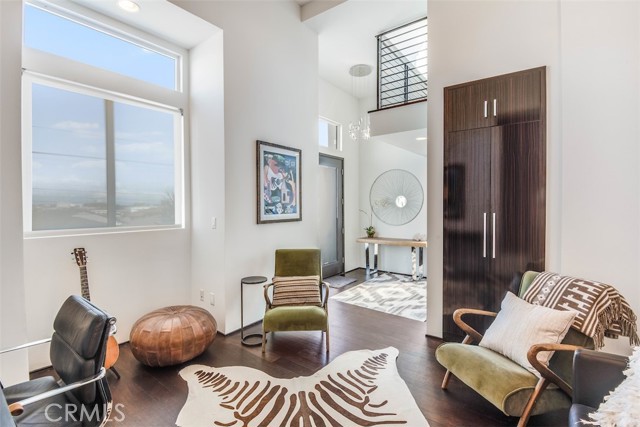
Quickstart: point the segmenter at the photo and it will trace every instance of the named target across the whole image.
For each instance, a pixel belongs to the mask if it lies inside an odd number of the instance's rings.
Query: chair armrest
[[[623,371],[627,368],[628,358],[620,355],[585,349],[580,349],[574,354],[573,377],[573,402],[592,407],[598,407],[608,393],[614,390],[625,378]]]
[[[462,320],[462,316],[468,314],[483,315],[485,316],[496,317],[498,313],[483,310],[466,308],[462,308],[456,310],[453,314],[453,319],[456,324],[460,329],[468,335],[463,342],[466,344],[470,343],[474,341],[479,342],[482,340],[483,335],[481,334],[465,322]]]
[[[106,369],[102,366],[99,372],[94,376],[72,383],[68,385],[33,396],[11,404],[9,406],[10,413],[14,416],[20,416],[24,411],[24,406],[55,396],[100,380],[106,376]]]
[[[272,302],[269,296],[268,291],[269,287],[271,287],[275,284],[271,283],[269,283],[264,285],[264,296],[266,304],[266,309],[270,309],[272,306]]]
[[[6,353],[14,351],[31,347],[37,345],[43,344],[51,341],[51,338],[47,338],[39,340],[23,344],[13,347],[1,350],[0,349],[0,354]]]
[[[321,282],[321,286],[324,290],[324,294],[323,296],[321,291],[321,299],[322,307],[326,308],[328,303],[329,295],[329,287],[327,283],[325,282]]]
[[[572,396],[572,387],[565,381],[552,371],[549,367],[538,360],[537,356],[540,352],[547,351],[575,351],[583,347],[567,344],[548,343],[544,344],[536,344],[530,347],[529,351],[527,353],[527,359],[531,364],[540,374],[544,378],[555,384],[563,390],[568,396]]]

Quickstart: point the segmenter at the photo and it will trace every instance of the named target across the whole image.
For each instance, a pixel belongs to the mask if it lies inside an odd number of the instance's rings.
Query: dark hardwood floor
[[[440,385],[445,371],[435,358],[435,349],[442,342],[438,339],[425,337],[425,323],[354,306],[331,300],[329,305],[331,353],[327,359],[321,332],[284,332],[269,334],[266,355],[262,356],[260,347],[241,346],[239,332],[224,336],[219,334],[209,349],[200,356],[185,364],[166,368],[150,368],[141,364],[133,357],[128,344],[121,345],[120,356],[116,366],[122,377],[119,381],[112,373],[107,373],[114,402],[113,420],[107,425],[147,427],[174,426],[177,416],[187,397],[187,385],[177,373],[187,364],[201,364],[219,367],[237,365],[249,366],[263,371],[270,375],[285,378],[311,374],[339,355],[350,350],[383,348],[392,345],[401,351],[397,363],[400,375],[405,380],[417,403],[432,427],[457,426],[479,427],[484,426],[515,426],[518,419],[507,417],[455,378],[451,380],[448,392],[441,390]],[[530,418],[529,426],[563,426],[567,424],[567,411],[560,411]],[[358,279],[354,286],[366,279],[362,269],[347,274]],[[260,324],[251,327],[251,332],[259,332]]]

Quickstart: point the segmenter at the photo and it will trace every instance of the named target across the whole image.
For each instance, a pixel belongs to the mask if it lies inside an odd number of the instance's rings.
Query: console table
[[[378,262],[379,254],[378,245],[398,246],[411,247],[412,265],[412,279],[417,280],[423,277],[423,248],[427,247],[427,241],[420,241],[409,239],[374,237],[371,238],[365,237],[357,239],[357,243],[364,243],[365,250],[366,270],[366,275],[368,276],[378,272]],[[369,250],[371,243],[374,247],[374,266],[372,270],[370,269]],[[416,249],[419,251],[416,257]]]

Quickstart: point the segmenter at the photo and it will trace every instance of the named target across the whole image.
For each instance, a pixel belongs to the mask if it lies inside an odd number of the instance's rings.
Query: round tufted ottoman
[[[130,348],[135,358],[143,364],[153,367],[160,367],[178,364],[190,360],[204,352],[209,345],[214,341],[217,330],[217,325],[215,320],[209,312],[196,306],[182,305],[184,306],[171,306],[152,311],[136,321],[132,328],[130,336]]]

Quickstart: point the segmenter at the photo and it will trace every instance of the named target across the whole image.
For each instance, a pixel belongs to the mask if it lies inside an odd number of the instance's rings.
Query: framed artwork
[[[256,146],[257,172],[257,224],[292,221],[301,221],[301,150],[270,143],[258,140]]]

